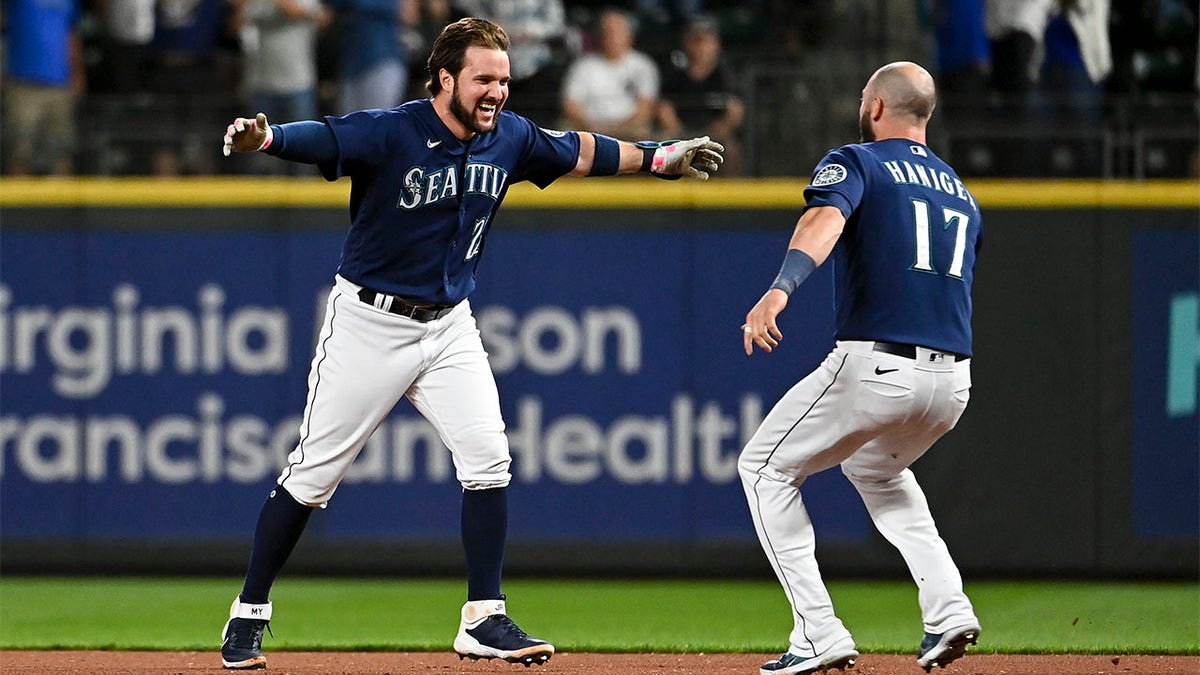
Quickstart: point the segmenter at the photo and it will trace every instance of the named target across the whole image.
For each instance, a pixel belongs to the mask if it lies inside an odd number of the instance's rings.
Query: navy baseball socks
[[[943,667],[966,654],[969,645],[976,644],[981,631],[980,625],[972,624],[952,629],[940,634],[932,634],[926,633],[920,647],[917,662],[928,673],[936,666]]]
[[[468,601],[462,608],[459,630],[453,644],[454,649],[461,659],[469,658],[473,660],[498,658],[513,663],[519,663],[528,666],[545,664],[556,650],[553,645],[545,641],[531,637],[516,625],[506,614],[506,600],[503,596],[498,599],[474,601]]]
[[[467,572],[468,600],[482,600],[500,598],[503,560],[507,534],[507,487],[479,490],[463,490],[461,510],[461,539],[464,549]]]
[[[516,625],[506,614],[506,599],[500,590],[507,525],[507,487],[478,490],[464,490],[461,517],[462,539],[467,564],[468,600],[462,608],[460,626],[453,645],[460,658],[483,659],[497,658],[527,666],[546,663],[554,653],[554,646],[543,640],[532,638]]]
[[[833,669],[842,670],[852,668],[859,654],[852,639],[847,638],[838,642],[821,654],[810,657],[806,657],[795,654],[789,650],[776,659],[764,663],[760,668],[760,675],[808,675],[826,672]]]

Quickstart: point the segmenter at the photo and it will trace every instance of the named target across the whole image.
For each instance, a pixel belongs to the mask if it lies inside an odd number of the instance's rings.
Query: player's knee
[[[748,459],[747,454],[744,449],[738,458],[737,467],[739,475],[743,478],[751,476],[756,472],[756,468],[752,466]]]
[[[763,471],[767,468],[768,464],[765,459],[753,450],[753,446],[747,445],[738,457],[737,467],[740,477],[744,480],[752,479],[757,476],[763,475]]]

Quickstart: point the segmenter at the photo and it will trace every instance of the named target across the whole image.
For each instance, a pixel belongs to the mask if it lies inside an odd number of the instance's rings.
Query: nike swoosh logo
[[[895,372],[899,370],[899,368],[883,369],[877,366],[874,371],[876,375],[883,375],[888,373]]]
[[[431,149],[435,148],[443,142],[439,140],[428,139],[426,143],[427,147]]]

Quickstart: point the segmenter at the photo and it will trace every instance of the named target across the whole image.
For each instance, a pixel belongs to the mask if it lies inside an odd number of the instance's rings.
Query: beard
[[[863,111],[860,115],[860,141],[864,143],[876,141],[876,137],[871,125],[869,111]]]
[[[499,117],[501,106],[497,101],[496,109],[490,124],[486,126],[477,119],[473,110],[469,110],[460,97],[457,83],[451,93],[449,108],[452,115],[470,131],[477,134],[487,133],[495,130]]]

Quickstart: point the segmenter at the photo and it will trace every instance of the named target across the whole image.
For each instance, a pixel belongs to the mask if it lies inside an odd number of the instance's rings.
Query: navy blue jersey
[[[355,283],[421,303],[454,304],[468,296],[475,288],[475,271],[489,226],[510,185],[527,179],[542,188],[574,169],[578,159],[579,137],[575,132],[548,131],[513,113],[502,111],[495,131],[477,135],[465,143],[456,138],[438,117],[430,100],[414,100],[391,110],[369,110],[324,119],[338,140],[338,159],[318,165],[325,179],[333,181],[344,175],[351,177],[350,213],[352,222],[345,241],[338,273]]]
[[[922,144],[901,138],[847,146],[829,152],[819,163],[805,192],[807,206],[836,206],[846,218],[846,226],[830,257],[835,267],[836,339],[885,341],[919,345],[965,355],[972,354],[971,291],[974,264],[981,240],[981,218],[978,206],[953,169]]]

